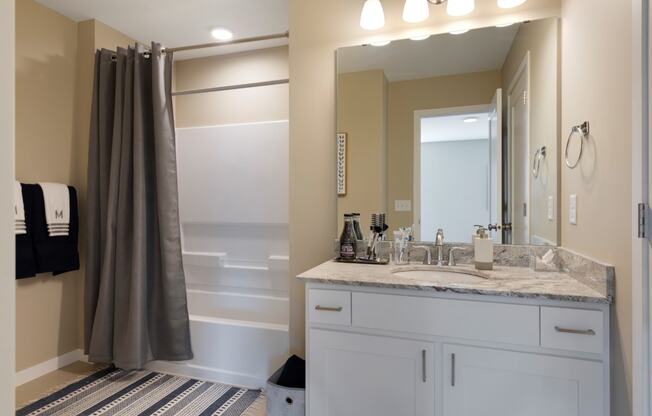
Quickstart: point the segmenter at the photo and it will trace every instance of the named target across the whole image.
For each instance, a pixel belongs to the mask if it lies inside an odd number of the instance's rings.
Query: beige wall
[[[15,106],[14,102],[15,76],[15,6],[14,1],[2,1],[0,5],[0,51],[3,51],[3,59],[0,65],[0,195],[9,196],[1,198],[0,219],[0,330],[3,335],[0,339],[0,378],[2,381],[0,391],[0,414],[13,414],[15,407],[14,403],[15,341],[15,286],[14,282],[15,246],[13,215],[13,207],[14,165],[14,146]]]
[[[437,109],[485,104],[489,105],[497,89],[501,87],[501,73],[497,70],[492,71],[446,76],[389,83],[388,132],[388,158],[387,169],[388,191],[388,220],[391,230],[403,226],[410,226],[414,223],[413,212],[398,212],[394,210],[394,200],[413,200],[414,128],[414,112],[418,110]],[[435,229],[432,234],[420,236],[422,240],[434,240]]]
[[[288,84],[225,91],[181,96],[175,96],[175,118],[177,127],[184,127],[255,122],[288,119]],[[182,91],[228,85],[242,84],[288,78],[288,46],[284,46],[254,51],[179,61],[175,62],[174,75],[174,91]]]
[[[324,2],[289,0],[290,44],[290,112],[292,116],[290,127],[290,271],[292,277],[332,257],[332,239],[337,233],[335,185],[335,83],[336,79],[335,50],[340,47],[359,45],[384,35],[395,39],[407,37],[417,31],[424,30],[433,33],[443,33],[455,28],[460,19],[447,16],[441,9],[424,22],[418,25],[402,22],[401,15],[403,1],[383,2],[387,25],[383,30],[372,33],[362,30],[359,26],[361,2],[346,0],[335,0]],[[521,7],[508,11],[497,8],[495,1],[477,2],[477,9],[465,22],[476,27],[489,26],[509,20],[528,20],[559,15],[560,0],[530,0]],[[290,340],[292,352],[304,353],[304,285],[292,278],[291,293]]]
[[[370,224],[370,214],[380,212],[386,212],[386,164],[387,84],[383,70],[372,70],[340,74],[338,78],[337,124],[338,132],[347,133],[347,195],[338,197],[338,230],[342,230],[344,213],[360,212],[361,216],[361,228],[368,231]]]
[[[97,21],[76,23],[30,0],[17,0],[16,16],[16,178],[24,182],[51,181],[74,185],[79,193],[80,221],[80,250],[82,254],[82,270],[55,277],[46,274],[16,282],[16,371],[21,370],[82,347],[84,252],[85,244],[84,231],[87,154],[93,72],[93,57],[95,49],[134,42]]]
[[[539,237],[557,244],[559,231],[558,186],[560,178],[558,174],[559,160],[560,87],[559,78],[559,19],[546,19],[531,22],[520,26],[502,69],[503,89],[503,109],[507,110],[509,88],[528,52],[530,53],[530,156],[541,146],[546,146],[548,156],[541,162],[540,175],[536,179],[530,176],[530,235]],[[549,221],[547,215],[548,196],[555,198],[555,220]]]
[[[73,184],[77,183],[72,155],[74,126],[74,100],[77,47],[77,27],[76,23],[30,0],[18,0],[16,6],[16,178],[23,182],[49,181]],[[82,273],[72,272],[56,277],[42,275],[37,278],[19,280],[16,284],[16,371],[21,370],[78,348],[79,344],[79,286]]]
[[[561,58],[562,106],[561,137],[564,146],[571,127],[586,120],[591,123],[591,136],[580,165],[574,170],[562,167],[561,194],[562,244],[571,249],[614,264],[616,268],[616,295],[611,329],[612,365],[612,415],[623,416],[631,414],[632,317],[631,310],[631,239],[635,232],[631,229],[632,206],[631,193],[632,118],[631,39],[631,12],[630,3],[588,0],[564,0],[562,10],[562,54]],[[568,200],[570,194],[577,194],[578,208],[578,225],[568,224]]]

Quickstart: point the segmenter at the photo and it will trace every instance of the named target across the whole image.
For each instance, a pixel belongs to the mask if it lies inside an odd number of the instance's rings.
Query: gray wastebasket
[[[276,384],[282,372],[283,366],[268,379],[266,391],[267,399],[267,416],[305,416],[305,388],[292,388],[280,386]]]

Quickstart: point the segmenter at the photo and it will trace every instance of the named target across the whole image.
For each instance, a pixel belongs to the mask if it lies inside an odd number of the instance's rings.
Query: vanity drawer
[[[325,290],[311,289],[309,292],[309,321],[313,323],[318,323],[351,326],[351,292],[334,290]]]
[[[604,313],[599,311],[550,307],[541,307],[541,347],[602,354],[604,350]]]
[[[356,327],[415,333],[447,337],[499,342],[513,344],[539,346],[539,306],[508,304],[406,296],[376,294],[352,292],[352,325]]]

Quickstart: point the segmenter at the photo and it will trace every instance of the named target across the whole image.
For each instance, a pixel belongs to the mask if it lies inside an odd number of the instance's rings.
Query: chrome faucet
[[[425,251],[426,255],[425,255],[423,260],[423,264],[428,265],[432,264],[432,254],[430,248],[430,247],[423,245],[418,245],[410,248],[408,252],[408,263],[410,258],[410,253],[414,250],[418,249],[422,249]]]
[[[455,252],[463,250],[463,248],[461,247],[452,247],[449,251],[448,267],[449,266],[455,266],[457,265],[454,254]]]
[[[439,266],[443,266],[443,255],[444,235],[443,231],[440,227],[437,231],[435,239],[435,246],[437,262],[436,264]]]

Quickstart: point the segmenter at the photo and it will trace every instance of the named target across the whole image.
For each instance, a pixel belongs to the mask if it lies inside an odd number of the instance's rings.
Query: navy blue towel
[[[62,236],[50,237],[48,232],[42,188],[38,185],[30,185],[34,187],[34,195],[32,237],[34,245],[36,259],[37,273],[44,273],[51,272],[55,275],[79,269],[78,235],[79,221],[78,217],[77,194],[75,188],[69,186],[70,200],[70,223],[68,236]]]
[[[33,185],[21,184],[25,217],[25,221],[27,229],[27,234],[20,234],[16,235],[16,279],[35,277],[37,269],[32,236],[34,193]]]

